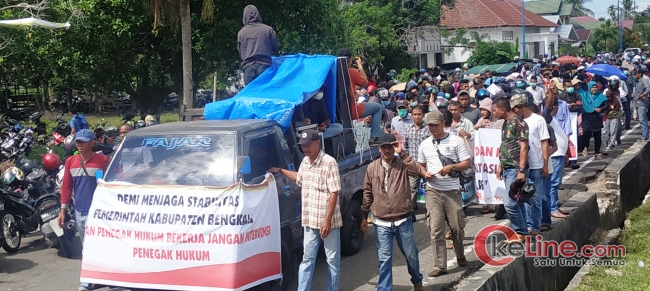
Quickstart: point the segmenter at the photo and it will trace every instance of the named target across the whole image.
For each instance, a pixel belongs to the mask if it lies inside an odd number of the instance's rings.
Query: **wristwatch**
[[[456,170],[455,165],[456,164],[452,164],[451,171],[455,171]]]
[[[518,172],[521,173],[525,173],[525,168],[518,168]]]

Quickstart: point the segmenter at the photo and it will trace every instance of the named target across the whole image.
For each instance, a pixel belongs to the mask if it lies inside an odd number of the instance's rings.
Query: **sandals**
[[[487,214],[495,212],[495,211],[493,207],[489,205],[487,205],[482,211],[481,213],[483,214]]]

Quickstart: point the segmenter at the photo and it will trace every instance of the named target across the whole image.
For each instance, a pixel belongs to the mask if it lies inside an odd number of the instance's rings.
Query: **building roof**
[[[445,11],[441,20],[441,25],[451,29],[462,28],[506,27],[519,27],[522,25],[521,16],[521,5],[505,0],[456,0],[453,9]],[[524,14],[525,22],[525,26],[532,27],[558,27],[556,23],[551,22],[532,12],[525,10]]]
[[[554,32],[558,33],[559,37],[564,40],[569,41],[577,41],[578,37],[574,28],[573,25],[569,24],[570,25],[561,25],[556,28]]]
[[[545,19],[553,23],[559,24],[560,15],[539,15],[541,16]]]
[[[524,1],[525,9],[539,15],[550,15],[567,16],[571,16],[573,11],[574,4],[567,3],[561,0],[536,0],[532,1]],[[521,3],[521,1],[515,0],[510,0],[510,2],[515,3]]]
[[[593,30],[601,26],[602,23],[604,23],[603,21],[589,22],[579,22],[571,18],[571,24],[573,24],[576,29],[580,29]]]
[[[590,37],[591,31],[592,30],[582,29],[576,29],[575,31],[578,37],[578,41],[588,41]]]
[[[634,25],[634,20],[623,20],[622,23],[622,27],[625,28],[632,29]],[[617,21],[615,21],[615,26],[618,27],[619,22]]]
[[[573,22],[574,21],[581,23],[594,22],[599,22],[599,20],[593,17],[586,15],[585,16],[581,16],[571,17],[571,21]]]

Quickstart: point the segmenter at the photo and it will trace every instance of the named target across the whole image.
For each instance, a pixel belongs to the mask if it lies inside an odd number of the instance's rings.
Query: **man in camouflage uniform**
[[[500,149],[500,164],[497,171],[497,178],[501,180],[505,179],[506,190],[510,189],[511,184],[516,181],[522,181],[526,179],[526,174],[528,158],[528,143],[529,131],[528,126],[525,121],[516,115],[511,108],[511,103],[516,105],[519,102],[524,102],[528,100],[524,93],[512,95],[510,102],[507,98],[500,98],[496,100],[493,105],[493,113],[496,118],[505,120],[502,129],[502,141]],[[507,195],[504,196],[504,204],[511,226],[516,233],[519,241],[523,242],[524,236],[528,234],[528,229],[526,221],[526,217],[525,204],[513,200]]]

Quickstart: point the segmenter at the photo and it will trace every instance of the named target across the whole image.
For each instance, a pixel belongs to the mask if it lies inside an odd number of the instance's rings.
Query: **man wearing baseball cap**
[[[341,188],[338,164],[334,158],[326,154],[321,148],[321,137],[316,130],[309,129],[300,133],[299,144],[305,156],[297,171],[298,172],[274,167],[268,170],[275,174],[282,174],[294,181],[301,188],[302,204],[302,214],[301,219],[304,230],[303,249],[303,260],[299,267],[298,290],[302,291],[311,290],[311,284],[314,272],[314,268],[320,244],[323,243],[329,267],[328,277],[326,290],[339,290],[341,244],[340,235],[340,229],[342,225],[342,218],[338,198]]]
[[[74,192],[74,202],[76,225],[83,246],[85,234],[85,227],[97,182],[96,173],[100,174],[105,171],[110,161],[110,157],[93,152],[92,149],[95,143],[95,137],[93,132],[88,129],[82,129],[75,133],[75,143],[79,154],[69,157],[65,162],[65,167],[61,191],[61,208],[58,219],[59,226],[63,228],[67,206],[72,200],[72,195]],[[92,290],[92,284],[81,282],[79,289],[81,291],[87,291]]]
[[[406,260],[407,268],[416,291],[424,291],[422,283],[423,276],[420,272],[418,250],[415,242],[413,221],[411,217],[412,213],[412,198],[409,183],[409,177],[419,177],[420,167],[396,139],[394,135],[386,133],[379,137],[379,147],[382,157],[369,165],[364,180],[362,217],[366,217],[368,213],[372,213],[372,222],[375,227],[377,251],[379,263],[379,278],[377,284],[377,290],[392,290],[393,283],[392,276],[393,239],[396,239]],[[361,228],[365,233],[368,229],[368,221],[364,218],[361,222]],[[396,152],[400,158],[394,157]]]
[[[445,224],[448,223],[451,230],[451,238],[459,267],[464,267],[467,263],[463,248],[465,217],[462,207],[461,187],[458,172],[463,171],[471,167],[470,156],[462,139],[458,136],[445,132],[445,119],[443,113],[439,111],[434,111],[427,114],[426,119],[429,130],[432,136],[423,140],[418,150],[418,162],[421,167],[421,176],[427,181],[426,190],[427,224],[430,230],[431,241],[435,263],[433,271],[428,273],[428,277],[437,277],[447,273],[447,253],[445,235]],[[445,164],[440,160],[445,160]]]
[[[648,107],[650,104],[650,79],[647,77],[645,75],[648,70],[645,66],[641,66],[634,71],[634,77],[637,81],[634,91],[634,98],[636,110],[639,122],[641,125],[642,140],[646,141],[650,138],[649,133],[647,112],[648,114]]]

